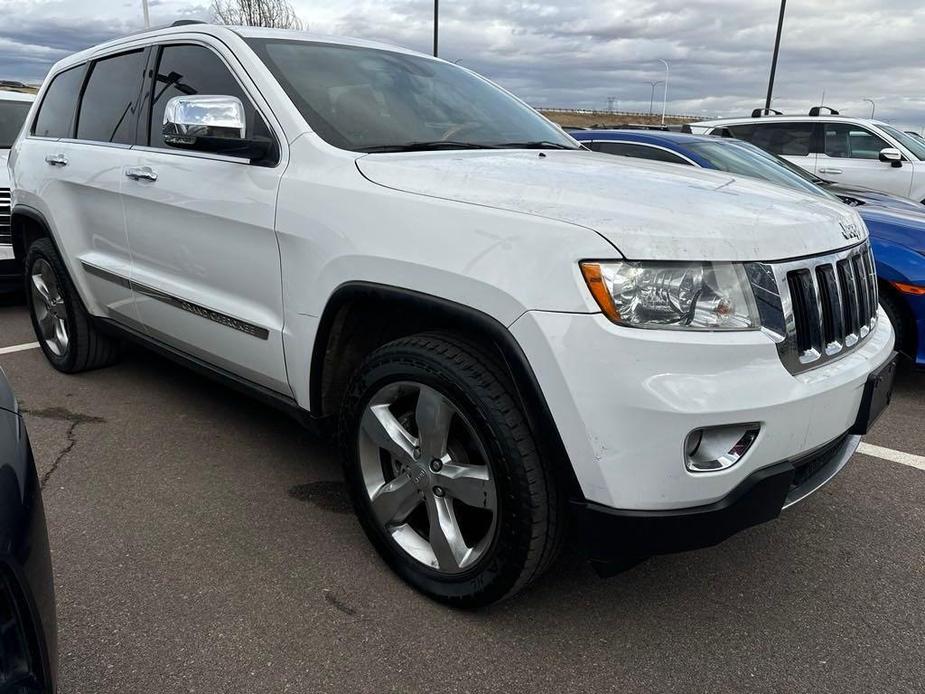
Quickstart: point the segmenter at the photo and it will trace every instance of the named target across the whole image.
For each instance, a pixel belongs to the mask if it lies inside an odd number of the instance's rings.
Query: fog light
[[[760,431],[760,425],[752,423],[698,429],[690,433],[685,443],[685,465],[690,472],[709,472],[727,469],[734,465],[744,456],[754,443]]]

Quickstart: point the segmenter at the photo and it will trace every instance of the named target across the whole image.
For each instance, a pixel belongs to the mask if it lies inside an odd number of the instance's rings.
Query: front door
[[[862,126],[848,123],[824,123],[823,150],[818,159],[817,174],[821,177],[846,185],[867,187],[879,191],[904,196],[910,196],[914,171],[914,165],[906,160],[901,167],[894,167],[892,163],[879,161],[879,156],[882,149],[893,146],[874,133]]]
[[[198,43],[160,46],[150,93],[150,121],[141,128],[145,141],[135,148],[133,160],[122,170],[126,223],[134,264],[133,282],[140,316],[150,336],[232,374],[280,393],[290,394],[282,345],[283,309],[279,250],[274,228],[276,197],[284,164],[257,166],[245,160],[175,149],[166,145],[161,131],[166,103],[174,96],[194,94],[236,96],[245,104],[249,126],[270,134],[265,121],[223,58],[213,48]]]

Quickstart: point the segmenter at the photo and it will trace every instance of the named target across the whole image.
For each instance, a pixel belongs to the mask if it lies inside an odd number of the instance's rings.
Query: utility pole
[[[871,109],[871,115],[870,117],[872,121],[874,119],[876,104],[874,100],[867,98],[866,98],[862,100],[869,103],[870,103],[872,108]]]
[[[433,56],[438,57],[438,46],[439,24],[439,0],[434,0],[434,9],[433,32]]]
[[[772,97],[780,46],[786,6],[786,0],[781,0],[780,12],[773,54],[765,109],[770,110]]]
[[[657,59],[665,65],[666,73],[663,102],[663,109],[662,113],[661,124],[664,125],[665,123],[667,108],[668,95],[670,76],[670,62],[664,59]]]
[[[145,28],[150,28],[149,5],[147,0],[142,0],[144,23]]]
[[[608,112],[613,113],[614,113],[615,109],[615,107],[616,97],[612,96],[608,97],[607,98],[608,108]]]
[[[661,80],[657,81],[647,81],[646,83],[651,85],[650,103],[649,116],[653,116],[654,101],[654,97],[655,87],[660,84],[662,84]]]

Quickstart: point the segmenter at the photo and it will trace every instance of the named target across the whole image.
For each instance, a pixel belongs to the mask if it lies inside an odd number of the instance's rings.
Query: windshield
[[[313,130],[330,144],[344,149],[367,152],[424,149],[462,149],[524,146],[578,149],[579,145],[544,118],[499,88],[461,67],[424,57],[377,49],[278,39],[248,39],[249,43],[271,71]]]
[[[11,147],[22,127],[32,103],[21,101],[12,101],[0,100],[0,149],[7,149]]]
[[[896,140],[913,154],[917,159],[925,161],[925,142],[915,137],[890,126],[878,123],[878,127]]]
[[[818,196],[840,201],[837,197],[819,187],[815,182],[820,181],[785,159],[772,155],[757,147],[743,142],[725,139],[714,142],[700,142],[688,144],[688,148],[711,163],[714,168],[731,173],[764,180],[768,182],[798,190]]]

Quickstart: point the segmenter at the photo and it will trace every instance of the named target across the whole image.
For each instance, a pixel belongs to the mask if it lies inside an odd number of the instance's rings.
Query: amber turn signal
[[[600,264],[593,262],[582,262],[580,265],[583,276],[594,298],[604,314],[612,321],[619,321],[621,317],[619,312],[615,306],[610,292],[606,286],[603,278]]]
[[[889,283],[902,293],[914,295],[925,295],[925,287],[894,281]]]

